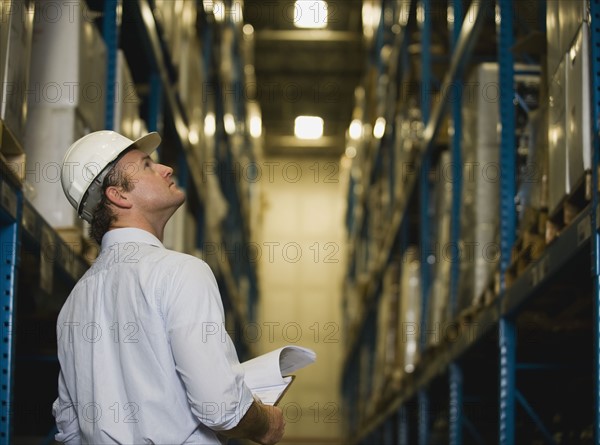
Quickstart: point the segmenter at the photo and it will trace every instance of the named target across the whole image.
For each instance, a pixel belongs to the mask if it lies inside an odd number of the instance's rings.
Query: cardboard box
[[[590,101],[591,95],[589,69],[589,32],[587,23],[584,23],[580,28],[574,43],[566,55],[566,134],[565,141],[567,149],[567,182],[568,186],[567,192],[571,192],[583,178],[585,171],[590,171],[592,166],[592,149],[591,106]]]
[[[94,23],[84,1],[64,4],[59,10],[60,14],[55,18],[43,13],[44,2],[38,3],[42,12],[35,21],[34,28],[31,63],[31,74],[28,99],[30,107],[77,107],[86,124],[91,131],[103,129],[105,125],[106,81],[106,49],[102,36]]]
[[[9,129],[15,140],[21,147],[20,153],[12,153],[17,155],[21,154],[27,114],[27,89],[30,70],[30,62],[34,14],[33,1],[25,0],[0,0],[0,118]]]
[[[559,9],[559,0],[552,0],[546,3],[546,28],[547,50],[547,73],[554,73],[558,67],[564,53],[561,48]]]
[[[142,136],[142,131],[140,114],[139,109],[141,101],[136,91],[136,87],[124,54],[122,50],[119,50],[117,56],[116,93],[114,107],[114,119],[113,126],[114,130],[133,140]]]
[[[73,142],[86,134],[85,125],[75,106],[58,108],[52,107],[35,107],[30,109],[25,140],[25,146],[27,157],[27,162],[25,172],[25,181],[31,186],[33,191],[30,198],[31,203],[53,228],[79,226],[81,222],[74,209],[67,200],[62,189],[60,174],[63,156],[67,149]]]
[[[567,165],[566,136],[566,112],[565,89],[566,74],[565,59],[564,57],[558,68],[552,77],[549,87],[549,106],[548,139],[548,164],[549,168],[548,177],[549,188],[548,193],[548,205],[549,213],[552,214],[561,203],[568,191],[568,187],[566,171]]]
[[[587,18],[587,6],[588,0],[553,0],[548,2],[548,6],[553,3],[557,3],[552,8],[558,8],[559,22],[560,32],[559,30],[560,46],[560,57],[567,53],[576,38],[583,21],[586,16]]]
[[[202,51],[201,45],[198,39],[194,35],[194,38],[187,39],[183,44],[180,56],[180,73],[178,81],[178,90],[190,127],[194,127],[198,129],[203,128],[205,115],[206,94],[215,94],[214,86],[206,83],[207,80],[204,75],[204,69],[201,51]],[[203,132],[198,130],[199,138]],[[244,94],[240,90],[239,95]],[[245,99],[241,95],[240,100]]]

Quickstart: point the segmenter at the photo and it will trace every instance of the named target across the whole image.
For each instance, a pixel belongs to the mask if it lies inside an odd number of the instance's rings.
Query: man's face
[[[167,166],[156,163],[145,152],[135,149],[125,154],[119,161],[118,166],[122,174],[127,175],[133,186],[132,190],[127,193],[135,209],[150,217],[154,215],[159,216],[166,212],[172,214],[185,200],[185,193],[178,188],[172,178],[173,169]]]

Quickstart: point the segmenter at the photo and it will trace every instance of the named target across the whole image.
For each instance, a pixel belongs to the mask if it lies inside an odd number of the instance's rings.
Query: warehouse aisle
[[[260,335],[256,342],[260,353],[288,344],[295,344],[313,349],[317,354],[317,363],[297,372],[297,378],[281,404],[287,419],[286,434],[282,444],[335,444],[342,431],[343,414],[340,399],[341,360],[344,348],[341,318],[341,284],[345,269],[345,237],[343,221],[345,207],[339,160],[325,158],[318,160],[276,157],[264,160],[272,169],[270,176],[265,169],[261,184],[264,208],[257,236],[257,245],[261,253],[258,264],[261,293],[258,309],[257,325]]]

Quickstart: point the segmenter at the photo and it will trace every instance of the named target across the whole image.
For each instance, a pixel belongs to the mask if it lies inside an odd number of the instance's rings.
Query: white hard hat
[[[102,183],[109,170],[108,166],[119,157],[121,153],[130,148],[138,149],[148,154],[154,152],[161,142],[159,134],[155,132],[150,133],[134,141],[113,131],[104,130],[91,133],[74,142],[67,151],[64,157],[61,170],[61,181],[63,190],[71,205],[76,209],[79,216],[88,222],[92,221],[92,213],[102,197]]]

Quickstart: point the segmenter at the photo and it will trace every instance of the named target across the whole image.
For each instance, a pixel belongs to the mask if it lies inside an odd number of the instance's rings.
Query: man
[[[96,261],[75,286],[61,311],[57,322],[58,354],[61,368],[57,399],[52,406],[58,429],[56,440],[70,444],[122,444],[215,444],[224,443],[227,437],[247,438],[261,444],[275,444],[283,437],[284,423],[281,409],[256,402],[244,382],[244,375],[229,335],[207,335],[206,327],[223,326],[224,311],[215,279],[207,264],[197,258],[165,249],[161,242],[165,224],[186,198],[174,182],[171,168],[154,162],[149,156],[161,142],[158,133],[151,133],[135,141],[111,131],[100,131],[88,135],[75,142],[68,150],[63,161],[61,181],[66,197],[82,218],[91,223],[91,234],[102,246]]]

